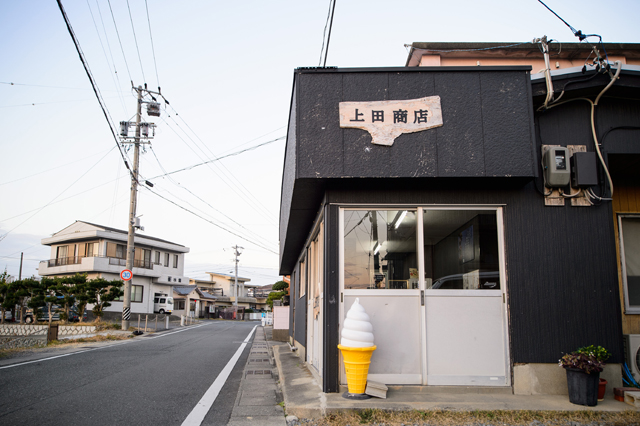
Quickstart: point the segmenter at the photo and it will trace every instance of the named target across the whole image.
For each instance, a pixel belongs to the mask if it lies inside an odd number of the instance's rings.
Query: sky
[[[271,1],[61,0],[112,123],[135,120],[136,98],[130,87],[147,84],[148,90],[160,90],[170,105],[162,104],[161,117],[143,117],[144,121],[156,124],[154,139],[141,151],[140,176],[155,186],[140,189],[137,213],[145,230],[141,233],[190,247],[185,259],[185,276],[204,279],[207,272],[231,273],[234,267],[232,246],[242,246],[238,273],[260,286],[278,281],[278,224],[284,152],[294,69],[321,65],[330,1],[275,0]],[[36,276],[39,262],[50,258],[50,249],[40,241],[79,220],[127,230],[130,180],[107,120],[96,98],[58,6],[55,0],[2,0],[0,8],[0,269],[18,277],[23,252],[22,277]],[[536,0],[436,1],[336,0],[326,65],[341,67],[404,67],[411,42],[525,42],[544,36],[562,42],[577,42],[570,28]],[[640,1],[626,0],[606,4],[599,1],[546,0],[546,4],[578,31],[600,35],[604,42],[640,43]],[[132,165],[133,149],[124,152]]]

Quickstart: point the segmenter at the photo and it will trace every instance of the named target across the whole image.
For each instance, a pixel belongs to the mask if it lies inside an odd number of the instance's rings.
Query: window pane
[[[344,229],[344,273],[345,289],[418,289],[418,266],[416,250],[416,211],[408,210],[345,210]]]
[[[464,210],[424,210],[424,230],[425,280],[427,289],[455,289],[459,290],[472,289],[500,289],[498,246],[496,213],[492,211]]]
[[[624,258],[625,276],[627,291],[626,295],[629,307],[640,308],[640,217],[623,217],[621,221],[622,227],[621,231],[624,251]]]

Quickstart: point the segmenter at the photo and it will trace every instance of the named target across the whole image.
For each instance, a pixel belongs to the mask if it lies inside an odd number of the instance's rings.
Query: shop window
[[[425,276],[425,289],[465,290],[500,289],[497,225],[496,211],[484,210],[433,210],[425,209],[423,215],[423,228]]]
[[[500,289],[497,225],[496,211],[492,210],[423,209],[422,233],[423,247],[419,248],[417,235],[419,227],[417,210],[373,210],[345,209],[344,214],[344,289],[390,289],[399,290],[420,288],[419,256],[424,256],[424,268],[422,272],[426,290],[467,290]]]
[[[346,210],[344,216],[344,289],[417,289],[419,285],[418,278],[418,265],[416,232],[417,226],[417,215],[415,210]]]
[[[623,285],[624,289],[625,309],[625,314],[640,314],[640,216],[634,215],[619,215],[619,235]]]

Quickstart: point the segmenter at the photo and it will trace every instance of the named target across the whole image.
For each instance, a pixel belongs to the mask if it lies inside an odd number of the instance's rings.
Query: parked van
[[[154,313],[167,314],[171,314],[173,310],[173,298],[165,294],[156,293],[154,299]]]

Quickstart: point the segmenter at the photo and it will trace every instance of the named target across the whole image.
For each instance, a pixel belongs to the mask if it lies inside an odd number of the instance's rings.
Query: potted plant
[[[603,367],[606,361],[610,358],[610,354],[604,347],[600,346],[591,345],[585,347],[579,348],[576,352],[587,354],[592,354],[598,361],[602,362]],[[598,397],[597,396],[598,401],[603,401],[606,390],[607,381],[603,378],[599,378]]]
[[[604,360],[608,359],[609,355],[605,348],[600,347],[591,346],[580,348],[573,352],[564,355],[559,361],[559,365],[566,369],[569,398],[570,402],[579,405],[593,406],[597,405],[599,383],[599,374],[603,369],[605,364]]]

